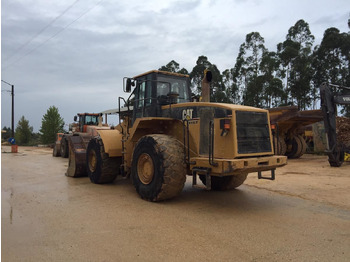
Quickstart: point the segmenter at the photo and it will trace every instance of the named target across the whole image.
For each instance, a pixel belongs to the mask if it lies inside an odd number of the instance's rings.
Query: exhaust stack
[[[210,70],[206,69],[204,71],[204,76],[202,80],[202,102],[210,102],[210,85],[212,78],[212,74]]]

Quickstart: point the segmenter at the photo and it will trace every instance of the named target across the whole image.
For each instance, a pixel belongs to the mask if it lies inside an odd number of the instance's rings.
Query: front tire
[[[90,140],[87,149],[86,154],[87,172],[91,182],[97,184],[110,183],[114,181],[118,173],[121,163],[121,157],[116,157],[110,158],[106,152],[105,154],[103,143],[101,137],[95,137]]]
[[[184,186],[186,178],[186,167],[183,161],[183,147],[177,139],[166,135],[157,134],[142,137],[137,143],[133,154],[131,175],[133,183],[138,194],[144,199],[150,201],[160,201],[172,198],[180,194]]]

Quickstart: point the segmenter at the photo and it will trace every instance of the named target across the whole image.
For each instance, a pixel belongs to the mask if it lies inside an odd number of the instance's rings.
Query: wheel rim
[[[91,172],[95,172],[97,165],[97,158],[96,154],[94,150],[90,150],[88,156],[88,162],[89,168]]]
[[[152,158],[148,154],[144,153],[142,153],[138,159],[137,168],[138,177],[143,184],[149,184],[153,180],[154,172],[154,166]]]

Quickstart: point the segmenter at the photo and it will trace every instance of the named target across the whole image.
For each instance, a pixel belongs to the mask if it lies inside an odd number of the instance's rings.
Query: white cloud
[[[240,44],[244,42],[246,34],[256,30],[264,37],[266,46],[271,50],[275,50],[277,43],[284,40],[288,30],[297,20],[302,19],[309,23],[317,42],[321,41],[324,30],[330,27],[336,27],[341,31],[347,31],[347,21],[349,12],[348,1],[343,0],[333,1],[320,0],[316,5],[314,1],[231,0],[153,1],[130,0],[126,1],[91,0],[81,1],[12,0],[2,2],[2,79],[15,84],[15,122],[24,114],[36,131],[40,128],[42,116],[51,105],[56,105],[67,123],[71,122],[73,116],[78,112],[99,111],[117,107],[117,96],[128,96],[122,92],[122,77],[131,76],[165,65],[173,59],[190,71],[195,65],[198,56],[204,55],[222,71],[234,66]],[[2,93],[1,118],[2,127],[11,125],[10,108],[10,96],[6,93]],[[72,7],[36,38],[20,50],[17,49],[25,43],[74,3]],[[6,85],[2,84],[2,89],[7,89]],[[75,23],[71,22],[80,17]]]

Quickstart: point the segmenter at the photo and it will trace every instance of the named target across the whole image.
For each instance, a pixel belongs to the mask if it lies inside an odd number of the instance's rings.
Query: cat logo
[[[193,109],[184,109],[182,112],[182,120],[188,120],[192,119]]]

